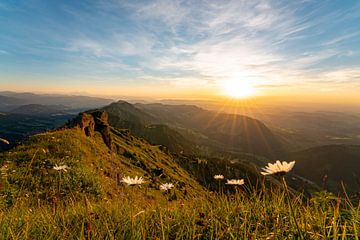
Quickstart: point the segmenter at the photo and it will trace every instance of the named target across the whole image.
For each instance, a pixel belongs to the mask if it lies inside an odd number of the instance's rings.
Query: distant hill
[[[111,104],[102,108],[101,109],[109,113],[109,119],[110,123],[116,125],[116,127],[125,127],[132,128],[132,126],[137,127],[136,125],[146,125],[158,122],[156,118],[141,110],[137,108],[133,105],[127,102],[123,101],[119,101],[117,102],[111,103]]]
[[[20,99],[13,97],[4,96],[0,95],[0,111],[7,111],[12,109],[17,106],[19,106],[25,104],[26,104],[26,100],[22,99]]]
[[[68,113],[72,111],[69,109],[70,108],[63,105],[49,105],[34,104],[30,104],[26,105],[23,105],[16,108],[10,111],[10,113],[15,114],[35,115],[53,115],[70,114]]]
[[[183,135],[171,128],[166,125],[162,124],[154,117],[139,109],[135,107],[131,104],[123,101],[119,101],[110,105],[102,108],[101,110],[106,111],[109,115],[109,123],[113,126],[117,128],[122,128],[129,129],[134,135],[141,137],[145,139],[149,142],[153,144],[160,144],[167,147],[170,151],[178,153],[193,153],[197,152],[195,144],[190,139],[186,139]]]
[[[291,151],[295,151],[317,146],[338,144],[355,145],[360,145],[360,116],[354,113],[322,111],[310,112],[293,112],[289,110],[276,113],[272,113],[270,112],[263,114],[262,119],[271,129],[276,134],[282,139],[284,143]]]
[[[0,138],[5,138],[11,143],[8,145],[0,144],[0,151],[10,148],[26,139],[30,136],[42,132],[60,127],[66,124],[67,121],[71,119],[76,115],[68,113],[56,114],[36,114],[32,113],[27,114],[9,113],[0,114]],[[22,112],[27,112],[34,108],[21,108],[17,111]]]
[[[286,156],[286,151],[282,145],[280,139],[275,135],[263,123],[258,120],[245,116],[233,114],[219,113],[205,110],[195,106],[187,105],[142,104],[135,104],[135,106],[155,118],[160,122],[174,128],[184,134],[191,130],[193,134],[190,137],[194,139],[194,132],[198,137],[199,144],[209,144],[213,147],[233,151],[246,152],[268,157],[272,159]]]
[[[12,144],[8,145],[0,144],[0,151],[10,148],[32,135],[62,126],[70,119],[74,117],[79,112],[93,108],[102,107],[112,102],[112,100],[108,99],[80,96],[74,96],[41,94],[6,92],[2,91],[0,94],[0,137],[7,139]]]
[[[290,154],[290,158],[297,161],[294,171],[300,175],[315,182],[319,185],[329,189],[329,190],[342,192],[342,188],[340,182],[343,181],[348,190],[351,191],[360,192],[360,145],[328,145],[326,146],[316,147]]]
[[[73,109],[78,109],[82,111],[93,108],[98,108],[109,104],[114,100],[95,97],[81,96],[64,95],[54,94],[55,95],[46,94],[22,93],[3,91],[0,94],[0,98],[6,98],[6,105],[0,103],[0,110],[11,110],[21,105],[30,104],[53,105],[63,105]]]

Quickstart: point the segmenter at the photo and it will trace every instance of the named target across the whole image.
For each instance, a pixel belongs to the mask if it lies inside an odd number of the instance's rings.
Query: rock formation
[[[89,137],[93,137],[95,132],[96,131],[100,133],[101,134],[105,144],[112,150],[113,147],[111,133],[111,128],[108,122],[108,113],[104,111],[94,111],[92,112],[88,112],[80,113],[79,116],[72,120],[68,126],[71,127],[77,127],[81,129],[81,131],[83,131],[85,135]]]

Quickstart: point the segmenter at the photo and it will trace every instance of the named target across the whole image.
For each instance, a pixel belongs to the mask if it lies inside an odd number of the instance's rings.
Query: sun
[[[224,93],[226,95],[233,98],[239,98],[237,99],[246,98],[256,95],[256,90],[253,84],[249,81],[232,79],[232,80],[225,81],[223,85]]]

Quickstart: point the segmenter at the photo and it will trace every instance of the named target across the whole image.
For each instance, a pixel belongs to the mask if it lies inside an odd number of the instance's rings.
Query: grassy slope
[[[126,194],[127,189],[119,181],[122,176],[142,176],[148,181],[145,185],[148,190],[144,197],[162,200],[166,199],[158,189],[160,183],[171,182],[177,186],[176,196],[182,198],[185,188],[188,195],[193,195],[204,191],[201,186],[173,161],[170,156],[161,151],[158,146],[152,146],[143,140],[130,135],[127,131],[113,129],[113,137],[118,153],[111,152],[104,143],[99,133],[96,133],[94,137],[87,137],[78,129],[68,129],[36,135],[30,139],[27,143],[0,155],[2,167],[1,186],[2,202],[10,205],[15,203],[15,199],[19,197],[51,202],[59,200],[66,201],[70,199],[86,197],[96,199],[107,198],[111,199]],[[56,172],[52,166],[63,164],[69,165],[70,169],[67,173]]]
[[[251,191],[250,186],[245,186],[249,191],[244,192],[242,187],[238,188],[235,195],[225,195],[209,194],[165,153],[161,151],[159,146],[152,146],[143,140],[130,135],[126,130],[111,129],[116,152],[111,151],[104,143],[100,134],[96,132],[93,137],[86,137],[81,130],[75,128],[46,133],[32,137],[29,142],[9,152],[0,155],[1,173],[0,239],[248,239],[296,239],[297,229],[283,190],[275,189],[268,191]],[[326,194],[322,194],[308,201],[302,201],[300,196],[294,196],[291,201],[301,234],[307,239],[358,239],[360,222],[359,207],[354,206],[342,199]],[[129,187],[117,183],[117,174],[124,176],[144,176],[147,182],[141,187]],[[177,187],[169,194],[161,193],[158,189],[160,183],[172,181]],[[69,171],[61,174],[52,169],[55,164],[65,164],[71,167]],[[163,175],[158,177],[160,168]]]

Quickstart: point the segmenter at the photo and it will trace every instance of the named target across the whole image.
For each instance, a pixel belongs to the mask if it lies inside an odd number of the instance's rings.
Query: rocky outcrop
[[[74,119],[74,126],[78,126],[84,132],[86,136],[91,137],[93,137],[95,129],[95,122],[92,116],[88,114],[84,113],[80,113],[78,117]]]
[[[112,149],[112,143],[111,130],[110,126],[108,122],[108,113],[104,111],[97,111],[92,113],[95,123],[95,131],[96,131],[100,132],[106,145],[111,149]]]
[[[69,123],[69,127],[77,127],[81,129],[85,135],[89,137],[93,137],[95,132],[96,131],[100,133],[101,134],[105,144],[112,150],[113,148],[111,133],[111,128],[108,122],[108,113],[104,111],[95,111],[91,112],[88,112],[80,113],[78,117],[77,117]]]

